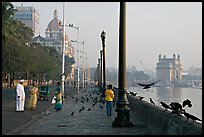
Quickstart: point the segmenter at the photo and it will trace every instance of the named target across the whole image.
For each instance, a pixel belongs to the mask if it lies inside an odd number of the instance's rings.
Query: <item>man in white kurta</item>
[[[16,111],[19,112],[23,112],[24,111],[25,97],[25,93],[23,84],[24,80],[20,80],[16,87]]]

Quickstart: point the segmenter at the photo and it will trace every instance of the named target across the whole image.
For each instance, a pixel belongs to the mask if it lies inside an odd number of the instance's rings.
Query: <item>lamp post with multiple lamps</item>
[[[79,58],[77,59],[78,61],[80,60],[78,59],[82,56],[78,57],[80,52],[82,52],[84,55],[82,58],[83,58],[83,65],[85,61],[84,62],[85,57],[84,44],[85,44],[84,40],[83,42],[80,42],[76,40],[71,40],[71,42],[74,42],[79,44],[77,45],[82,44],[83,46],[83,51],[79,51],[78,49],[77,54],[78,52],[77,56],[78,54],[77,58]],[[85,78],[84,71],[84,64],[82,70],[83,70],[82,75],[82,85],[84,88],[84,82],[85,84],[84,79],[85,79],[84,76]],[[79,68],[78,66],[78,77],[77,79],[79,82]],[[78,65],[79,66],[79,62],[78,64]],[[78,84],[79,86],[79,83]]]
[[[77,92],[79,92],[79,44],[78,42],[77,51]],[[78,40],[76,41],[79,41],[79,27],[76,27],[72,24],[70,24],[65,26],[72,28],[77,29],[77,38]]]
[[[78,42],[83,45],[83,51],[79,51],[83,54],[83,56],[79,56],[83,59],[82,68],[82,86],[84,89],[85,85],[85,54],[86,54],[84,46],[85,44],[84,40],[83,42]]]

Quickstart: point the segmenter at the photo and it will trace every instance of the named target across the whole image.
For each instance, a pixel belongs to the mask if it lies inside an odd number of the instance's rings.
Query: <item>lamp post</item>
[[[100,74],[101,72],[100,77],[101,75],[100,79],[101,77],[100,81],[101,85],[99,86],[102,86],[102,56],[103,50],[100,50],[101,65],[99,66],[101,66],[100,69],[101,69]]]
[[[98,71],[97,70],[98,74],[97,73],[98,76],[98,88],[100,88],[100,59],[98,59],[97,69]]]
[[[119,87],[118,92],[118,99],[116,105],[117,109],[116,107],[117,116],[114,120],[112,124],[113,127],[132,127],[133,125],[131,121],[130,123],[129,107],[128,109],[129,103],[126,96],[126,3],[124,2],[120,2],[120,16],[119,41],[119,74],[118,79],[119,79],[118,83]]]
[[[106,82],[106,74],[105,67],[106,69],[105,64],[105,38],[106,34],[103,30],[100,36],[101,36],[102,44],[103,51],[102,49],[103,53],[103,87],[105,90]]]
[[[82,86],[84,89],[85,85],[85,53],[86,55],[84,48],[84,41],[82,42],[78,42],[83,45],[83,51],[79,51],[84,55],[82,56],[79,57],[82,58],[83,58],[82,69]]]
[[[84,64],[85,61],[84,60],[85,59],[85,55],[86,54],[84,50],[84,44],[86,43],[83,41],[83,42],[80,42],[76,40],[74,41],[74,40],[71,40],[71,42],[75,42],[78,43],[78,45],[81,44],[83,45],[83,51],[80,51],[78,50],[78,52],[77,52],[79,57],[78,58],[83,58],[83,64]],[[82,85],[84,87],[84,77],[86,76],[84,75],[84,65],[83,65],[83,67],[82,67],[82,71],[83,71],[82,73]],[[83,57],[82,56],[79,56],[79,53],[78,52],[82,52],[83,53]],[[79,66],[79,63],[78,63],[78,66]],[[78,74],[79,74],[79,71],[78,71]],[[78,78],[79,78],[79,75],[78,75]],[[79,61],[79,59],[78,60]],[[78,70],[79,70],[79,69]],[[79,81],[79,80],[78,81]]]
[[[79,44],[78,42],[77,51],[77,92],[79,92]],[[65,26],[70,27],[76,29],[77,29],[77,38],[78,40],[76,41],[79,41],[79,27],[75,27],[73,24],[70,24]]]
[[[83,69],[82,74],[82,86],[84,89],[85,85],[85,52],[84,45],[84,41],[80,44],[83,44],[83,65],[82,69],[83,67],[82,71]]]
[[[64,89],[65,85],[64,87],[65,82],[64,84],[65,80],[65,75],[64,71],[65,61],[65,8],[66,2],[64,2],[63,5],[63,38],[62,53],[62,76],[61,74],[62,78],[62,101],[64,104]]]
[[[99,83],[98,87],[100,90],[101,87],[101,83],[102,85],[101,81],[102,83],[101,78],[101,65],[100,67],[101,63],[101,59],[99,57],[98,62],[98,83]]]

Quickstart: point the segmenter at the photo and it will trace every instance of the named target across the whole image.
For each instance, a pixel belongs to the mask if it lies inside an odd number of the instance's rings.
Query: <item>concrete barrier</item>
[[[127,95],[127,96],[129,102],[129,106],[131,113],[133,113],[136,118],[139,119],[152,130],[152,134],[163,135],[202,135],[202,124],[195,121],[194,120],[194,124],[191,119],[187,122],[186,123],[186,119],[183,115],[179,117],[169,111],[164,111],[164,108],[163,108],[159,106],[155,106],[145,101],[141,101],[138,99],[130,95]]]

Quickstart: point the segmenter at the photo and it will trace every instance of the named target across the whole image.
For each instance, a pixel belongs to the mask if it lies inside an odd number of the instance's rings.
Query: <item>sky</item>
[[[168,58],[172,58],[173,54],[180,55],[181,64],[184,71],[189,69],[191,67],[195,67],[202,68],[202,2],[126,2],[126,66],[129,67],[135,66],[137,70],[142,70],[147,69],[152,70],[156,69],[159,57],[159,54]],[[119,16],[120,2],[66,2],[65,15],[65,24],[74,24],[74,26],[79,27],[79,37],[81,42],[85,41],[85,52],[87,53],[88,63],[90,67],[96,67],[98,62],[98,58],[100,58],[100,50],[102,50],[102,43],[100,35],[103,30],[106,32],[105,46],[106,50],[106,67],[111,67],[118,68],[119,50]],[[15,6],[19,6],[23,3],[24,6],[33,6],[38,12],[40,19],[40,35],[45,36],[45,31],[49,22],[53,19],[54,15],[53,14],[55,9],[57,10],[59,19],[63,22],[63,2],[12,2]],[[66,27],[66,31],[70,40],[77,40],[77,33],[76,29]],[[77,48],[77,43],[72,43],[76,50]],[[80,50],[83,50],[82,46],[80,46]]]

